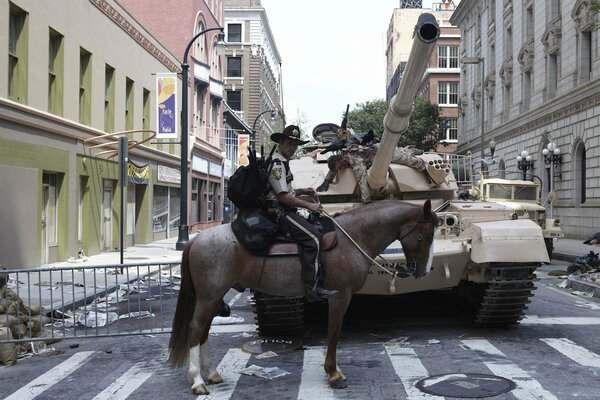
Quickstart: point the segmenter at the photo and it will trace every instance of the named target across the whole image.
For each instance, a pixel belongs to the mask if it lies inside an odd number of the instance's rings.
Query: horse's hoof
[[[329,381],[329,384],[331,388],[336,389],[343,389],[347,387],[347,384],[341,376]]]
[[[219,373],[215,371],[214,373],[209,376],[207,380],[209,384],[218,384],[223,382],[223,379]]]
[[[209,392],[205,385],[203,384],[200,385],[191,387],[193,388],[192,389],[193,394],[198,395],[208,395],[209,393]]]

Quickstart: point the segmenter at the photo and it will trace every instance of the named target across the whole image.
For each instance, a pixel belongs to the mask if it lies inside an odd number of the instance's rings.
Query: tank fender
[[[518,219],[516,220],[508,220],[476,223],[472,224],[472,242],[471,259],[476,263],[503,262],[550,262],[548,256],[541,227],[536,223],[528,219]]]

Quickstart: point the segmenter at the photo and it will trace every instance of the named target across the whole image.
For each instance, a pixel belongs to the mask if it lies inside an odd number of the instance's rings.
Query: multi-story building
[[[223,181],[223,167],[225,163],[223,155],[224,138],[223,123],[223,97],[224,93],[223,80],[223,57],[218,55],[215,46],[220,32],[218,29],[207,32],[190,43],[195,35],[208,29],[223,27],[223,1],[181,0],[166,3],[160,0],[118,0],[120,4],[149,30],[181,63],[186,62],[190,67],[190,80],[184,87],[188,92],[188,107],[189,147],[191,166],[188,205],[190,227],[192,231],[202,230],[221,224],[223,216],[223,202],[225,195]],[[183,60],[185,49],[190,44],[188,60]]]
[[[283,112],[281,97],[281,59],[269,23],[266,11],[262,6],[260,0],[224,0],[225,25],[227,46],[225,76],[224,80],[227,104],[250,126],[257,131],[255,145],[258,152],[263,145],[266,151],[271,143],[270,136],[276,127],[281,128]],[[274,109],[274,113],[267,112]],[[272,115],[277,117],[273,120]]]
[[[386,83],[387,101],[396,94],[412,47],[414,28],[419,16],[426,11],[434,15],[440,27],[440,36],[432,53],[427,70],[423,78],[418,94],[426,97],[431,103],[440,105],[440,116],[447,121],[446,137],[441,140],[437,150],[441,152],[451,153],[456,150],[458,131],[458,91],[460,76],[458,61],[458,52],[460,41],[460,30],[450,24],[449,19],[456,7],[452,1],[433,3],[431,9],[413,8],[415,4],[402,1],[400,8],[394,10],[387,33],[387,70]]]
[[[522,170],[541,179],[553,215],[560,218],[563,230],[571,237],[583,237],[598,231],[600,220],[600,50],[599,32],[594,28],[599,18],[590,11],[592,0],[554,0],[543,2],[525,1],[463,0],[452,16],[451,22],[461,28],[462,37],[460,58],[469,57],[476,65],[461,63],[460,115],[458,153],[471,152],[475,157],[475,166],[479,165],[480,145],[494,140],[496,147],[494,160],[486,159],[492,176],[519,177]],[[553,157],[544,155],[542,151],[553,144],[560,149]],[[518,163],[517,157],[525,149],[530,155]]]
[[[5,73],[0,76],[0,223],[0,264],[6,267],[26,267],[64,260],[82,250],[89,254],[118,248],[120,227],[123,231],[125,244],[144,243],[169,235],[178,226],[179,206],[171,202],[179,193],[179,148],[173,144],[151,144],[152,130],[156,131],[156,73],[178,72],[178,60],[114,0],[67,1],[0,0],[0,11],[0,55]],[[116,136],[126,136],[129,140],[128,178],[123,192],[120,188]],[[146,131],[110,136],[106,134],[141,129]],[[122,193],[125,205],[122,213],[119,200]],[[172,83],[173,89],[180,84],[175,78]]]

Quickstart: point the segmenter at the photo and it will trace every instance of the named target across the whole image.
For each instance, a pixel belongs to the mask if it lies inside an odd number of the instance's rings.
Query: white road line
[[[541,399],[548,400],[558,400],[555,396],[543,388],[540,383],[531,377],[522,369],[507,359],[506,355],[486,340],[475,339],[473,340],[464,340],[461,342],[473,350],[485,354],[480,354],[482,360],[489,370],[494,374],[511,380],[516,383],[516,388],[510,393],[520,400],[537,400]],[[488,355],[494,361],[485,361]]]
[[[231,308],[235,302],[242,296],[243,292],[236,294],[229,302],[228,304]]]
[[[312,347],[305,350],[303,354],[303,366],[298,396],[298,400],[309,400],[322,399],[324,400],[335,399],[332,388],[327,384],[327,377],[323,369],[323,365],[325,357],[325,349],[322,347]]]
[[[529,315],[524,318],[519,324],[526,325],[600,325],[600,318],[596,317],[539,317],[535,315]]]
[[[588,350],[583,347],[576,344],[572,341],[566,338],[541,338],[540,340],[552,347],[559,352],[581,365],[588,367],[600,368],[600,355]]]
[[[37,378],[11,395],[5,398],[5,400],[19,400],[32,399],[57,383],[76,370],[90,358],[95,352],[91,351],[85,352],[78,352],[63,362]]]
[[[256,324],[233,324],[231,325],[212,325],[210,329],[210,333],[231,333],[252,332],[256,332]]]
[[[411,348],[404,347],[399,343],[394,343],[388,342],[384,346],[390,360],[396,373],[400,379],[403,385],[407,395],[407,400],[444,399],[443,397],[432,395],[422,392],[415,386],[416,382],[430,375],[419,359],[415,351]]]
[[[106,389],[96,396],[93,400],[124,400],[149,378],[153,374],[149,372],[143,372],[142,363],[136,364],[110,385]]]
[[[238,381],[241,375],[238,371],[246,366],[250,357],[249,353],[244,352],[240,349],[230,349],[219,364],[217,370],[223,379],[223,383],[207,386],[210,393],[208,396],[202,395],[198,396],[197,399],[204,400],[226,400],[230,399],[234,391]]]

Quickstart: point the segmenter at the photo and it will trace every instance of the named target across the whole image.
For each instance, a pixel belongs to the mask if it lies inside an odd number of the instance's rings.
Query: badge
[[[282,176],[282,169],[280,168],[274,168],[272,169],[272,173],[273,177],[277,180],[280,180]]]

